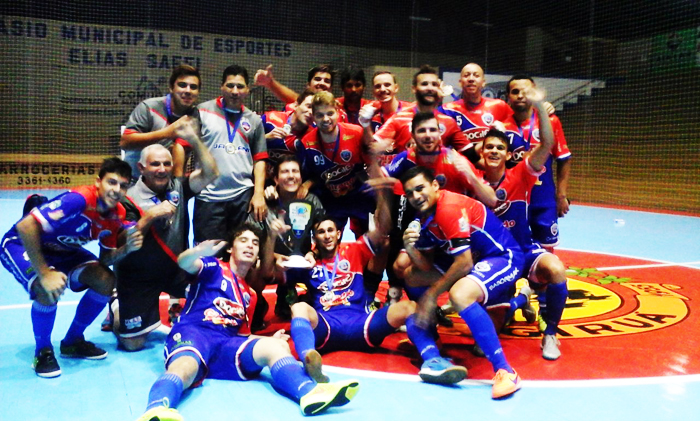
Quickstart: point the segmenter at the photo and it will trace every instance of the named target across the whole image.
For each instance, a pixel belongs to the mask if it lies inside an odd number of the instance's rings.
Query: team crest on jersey
[[[494,122],[494,118],[492,114],[487,112],[482,115],[482,121],[488,126],[489,126]]]
[[[439,123],[439,127],[440,133],[441,135],[445,133],[446,131],[446,127],[443,123]]]
[[[350,269],[350,262],[346,259],[342,259],[338,264],[338,269],[342,270],[343,271],[349,271]]]
[[[491,270],[491,267],[489,263],[485,261],[480,261],[475,264],[474,269],[479,272],[483,272],[481,273],[487,272]]]
[[[241,126],[244,131],[244,132],[248,133],[251,129],[251,125],[248,119],[244,117],[242,117],[241,120]]]
[[[180,195],[178,191],[174,191],[174,190],[168,193],[168,199],[174,206],[178,206],[178,205],[180,201]]]
[[[507,212],[510,206],[511,202],[507,201],[507,193],[505,189],[500,188],[495,191],[497,201],[498,201],[493,211],[497,216],[501,216]]]
[[[437,181],[441,189],[442,188],[445,186],[447,180],[445,175],[443,174],[439,174],[435,176],[435,178]]]
[[[559,224],[555,223],[550,227],[550,230],[551,234],[555,236],[558,235],[558,225]]]
[[[62,219],[65,215],[63,211],[64,210],[59,209],[54,211],[48,212],[48,217],[53,220],[56,221]]]
[[[352,157],[352,152],[348,150],[343,150],[340,152],[340,156],[343,161],[348,162]]]
[[[540,138],[540,132],[539,128],[537,128],[533,130],[532,134],[535,139],[539,140]]]

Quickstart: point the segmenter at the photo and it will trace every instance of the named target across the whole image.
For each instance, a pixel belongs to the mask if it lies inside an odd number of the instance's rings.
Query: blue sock
[[[106,304],[109,302],[110,296],[105,296],[98,293],[89,288],[78,304],[74,319],[63,341],[67,345],[71,345],[78,341],[83,339],[83,334],[85,330],[99,315],[104,309]]]
[[[500,369],[505,369],[512,373],[513,371],[511,367],[506,360],[492,321],[484,308],[480,304],[475,302],[470,305],[459,313],[468,326],[475,340],[493,366],[494,372]]]
[[[56,316],[57,307],[55,304],[50,306],[44,306],[35,300],[32,304],[31,313],[31,318],[36,345],[35,356],[38,356],[40,350],[47,347],[52,348],[51,335],[53,329]]]
[[[505,320],[512,318],[516,310],[524,307],[530,298],[524,294],[519,294],[510,300],[510,307],[506,314]]]
[[[423,360],[426,361],[433,358],[440,357],[440,354],[434,339],[432,333],[419,327],[415,323],[415,315],[411,315],[406,321],[406,328],[408,337],[418,350]]]
[[[274,385],[288,395],[299,401],[301,397],[307,394],[316,386],[316,382],[309,377],[305,371],[301,363],[291,356],[280,358],[270,369],[271,375]]]
[[[547,312],[544,317],[547,326],[544,333],[547,335],[552,335],[556,334],[559,322],[560,322],[565,306],[568,295],[567,282],[548,284],[545,294]]]
[[[175,408],[178,404],[183,391],[183,382],[177,375],[173,374],[165,373],[153,384],[149,393],[149,401],[146,410],[147,411],[155,407],[162,406],[170,408]]]
[[[295,346],[296,351],[299,356],[299,358],[303,360],[306,354],[310,351],[315,349],[315,337],[309,320],[298,317],[294,317],[291,322],[290,333]]]

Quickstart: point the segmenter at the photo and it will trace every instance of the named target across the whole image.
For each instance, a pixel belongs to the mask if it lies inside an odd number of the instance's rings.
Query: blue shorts
[[[27,255],[24,247],[19,239],[9,239],[5,238],[0,249],[0,259],[4,267],[8,270],[30,295],[30,299],[34,300],[36,296],[32,289],[32,284],[36,280],[37,275]],[[87,286],[74,283],[71,279],[71,272],[76,269],[88,263],[98,262],[97,256],[85,249],[81,247],[71,251],[60,252],[47,250],[42,250],[43,255],[48,265],[56,270],[66,274],[70,281],[69,286],[73,291],[78,292],[85,290]]]
[[[316,342],[316,347],[319,351],[326,352],[341,350],[368,351],[380,345],[384,338],[396,330],[388,324],[387,318],[388,306],[385,306],[368,314],[364,310],[351,308],[345,309],[338,309],[327,312],[319,312],[319,321],[314,331]]]
[[[201,368],[193,384],[198,384],[206,377],[215,379],[232,380],[247,380],[257,377],[262,370],[262,366],[256,369],[244,368],[241,362],[241,355],[246,347],[253,346],[258,339],[245,336],[241,336],[234,332],[229,332],[227,328],[204,322],[200,324],[190,323],[176,323],[172,329],[166,341],[165,348],[165,363],[166,367],[184,351],[195,353],[201,362]]]
[[[477,282],[481,288],[484,294],[484,300],[482,304],[487,307],[494,307],[508,304],[514,293],[515,283],[522,273],[523,261],[523,254],[519,251],[508,250],[509,254],[505,256],[487,257],[482,259],[474,264],[471,272],[467,276]],[[434,266],[439,272],[443,274],[447,271],[454,261],[452,256],[440,251],[436,251],[434,255]]]
[[[529,222],[533,238],[534,241],[545,247],[556,247],[559,243],[558,219],[556,204],[548,207],[536,207],[530,206],[528,210],[529,214]]]

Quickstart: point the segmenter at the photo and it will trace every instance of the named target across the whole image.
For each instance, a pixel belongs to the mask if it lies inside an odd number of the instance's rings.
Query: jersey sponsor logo
[[[558,234],[558,225],[559,224],[555,223],[550,227],[550,231],[553,236],[559,235]]]
[[[129,319],[125,320],[125,325],[128,331],[129,330],[141,327],[142,325],[142,320],[141,316],[136,316],[136,317]]]
[[[353,168],[353,165],[336,165],[336,166],[322,173],[321,177],[327,180],[327,181],[331,181],[339,179],[351,172]]]
[[[89,243],[92,239],[88,236],[80,236],[66,235],[57,236],[57,241],[63,245],[69,247],[80,247],[84,245]]]
[[[343,150],[340,152],[340,156],[343,161],[348,162],[352,157],[352,152],[348,150]]]
[[[343,135],[342,138],[343,142],[344,141],[348,140],[353,139],[353,135]]]
[[[244,307],[240,304],[232,300],[222,297],[218,297],[212,302],[220,312],[225,315],[241,320],[245,319],[245,311]]]
[[[507,275],[501,278],[496,282],[492,282],[488,284],[488,287],[489,291],[493,291],[496,288],[504,284],[509,283],[515,281],[520,273],[519,269],[517,268],[513,268],[513,270]]]
[[[49,203],[45,205],[50,209],[53,210],[59,209],[58,208],[61,206],[62,202],[60,199],[49,202]]]
[[[332,307],[342,305],[350,306],[349,299],[354,296],[354,291],[349,290],[343,292],[340,294],[333,294],[332,297],[324,295],[321,296],[319,301],[322,306],[324,311],[328,311]]]
[[[232,318],[228,318],[224,317],[216,310],[212,308],[209,308],[204,311],[204,316],[203,321],[209,321],[216,325],[229,326],[237,326],[240,324],[238,320]]]
[[[485,125],[490,126],[494,121],[494,117],[491,113],[487,112],[483,114],[481,118]]]
[[[511,161],[517,163],[521,161],[527,156],[528,152],[527,147],[525,146],[519,146],[512,151],[511,157]]]
[[[636,282],[629,278],[619,278],[600,272],[584,272],[575,268],[569,268],[567,275],[587,278],[591,281],[568,278],[568,297],[562,320],[558,327],[557,335],[561,338],[595,338],[646,333],[676,325],[686,319],[690,313],[688,303],[690,299],[681,293],[683,287],[667,283],[645,282]],[[540,333],[537,326],[516,323],[503,331],[508,336],[524,338],[540,338]],[[538,304],[534,298],[531,303],[537,310]],[[617,278],[606,283],[607,278]]]
[[[465,130],[463,131],[465,135],[468,139],[472,141],[481,139],[485,136],[489,129],[487,128],[474,128],[476,129],[471,129]]]

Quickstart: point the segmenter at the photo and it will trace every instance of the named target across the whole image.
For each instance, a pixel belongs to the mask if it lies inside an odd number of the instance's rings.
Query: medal
[[[331,291],[327,291],[323,296],[324,301],[331,302],[335,299],[335,294]]]
[[[328,271],[324,262],[321,265],[323,269],[325,281],[327,292],[323,296],[324,300],[332,302],[335,298],[335,294],[333,292],[333,282],[336,276],[339,259],[338,255],[336,252],[332,275],[329,275]]]
[[[230,143],[225,146],[225,151],[230,154],[234,154],[236,152],[236,148],[234,144]]]

